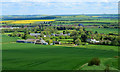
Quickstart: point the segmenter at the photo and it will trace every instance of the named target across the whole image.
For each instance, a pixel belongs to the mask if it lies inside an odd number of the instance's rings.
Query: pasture
[[[74,70],[80,67],[84,64],[89,62],[93,57],[99,57],[101,61],[101,65],[99,66],[85,66],[80,70],[85,70],[87,67],[87,70],[104,70],[107,64],[108,65],[109,65],[111,70],[117,70],[118,68],[118,58],[115,58],[115,56],[118,56],[118,48],[117,46],[113,46],[97,45],[89,45],[72,47],[62,46],[58,46],[42,45],[38,45],[26,43],[8,43],[7,41],[3,41],[6,42],[2,44],[2,51],[3,59],[2,57],[3,63],[3,70]],[[14,38],[14,39],[6,36],[2,36],[7,39],[10,38],[9,42],[14,42],[16,41],[14,40],[18,38]]]
[[[118,34],[118,29],[113,28],[115,29],[111,28],[86,28],[87,31],[93,31],[93,32],[97,31],[99,33],[109,34],[110,33],[114,33]]]
[[[2,39],[1,37],[2,41],[1,39],[2,43],[7,43],[14,42],[19,38],[17,37],[9,37],[5,35],[1,35]]]
[[[118,47],[116,47],[114,46],[109,49],[109,47],[110,46],[103,46],[103,47],[108,48],[108,49],[101,49],[102,46],[100,46],[94,45],[92,49],[92,47],[85,47],[87,48],[81,47],[72,47],[54,46],[36,45],[32,44],[14,43],[10,43],[8,44],[3,44],[3,70],[72,70],[78,68],[84,64],[88,62],[89,62],[90,59],[94,57],[99,57],[101,61],[101,66],[103,67],[96,67],[103,70],[104,70],[107,63],[108,64],[109,64],[112,69],[117,69],[118,64],[117,66],[118,59],[116,58],[113,57],[116,56],[117,56],[118,52],[116,51]],[[92,67],[87,69],[95,69],[91,66]],[[112,60],[109,62],[107,61]],[[84,67],[83,68],[84,70]]]

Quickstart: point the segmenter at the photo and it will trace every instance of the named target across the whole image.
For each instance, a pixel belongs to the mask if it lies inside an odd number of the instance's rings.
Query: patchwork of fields
[[[118,70],[118,59],[120,58],[118,55],[119,51],[118,50],[118,43],[116,46],[114,43],[118,42],[118,30],[119,28],[117,15],[101,15],[97,14],[99,15],[66,15],[56,16],[36,17],[27,17],[21,16],[17,18],[14,18],[17,16],[9,17],[3,17],[4,21],[0,21],[1,25],[1,29],[3,28],[2,34],[0,37],[3,40],[0,40],[0,44],[2,44],[2,62],[3,60],[2,66],[3,70],[105,70],[108,65],[110,70]],[[56,44],[54,45],[44,45],[28,43],[16,43],[16,40],[20,39],[24,40],[29,39],[34,39],[34,38],[38,39],[42,38],[47,41],[50,42],[55,40],[62,43],[61,44],[61,45]],[[102,42],[101,45],[97,45],[97,43],[93,44],[86,42],[88,35],[89,35],[93,36],[89,38],[93,39],[91,38],[96,36],[98,40],[100,40],[104,41],[102,45]],[[100,60],[100,66],[92,65],[94,66],[88,66],[88,62],[93,58],[96,58],[97,56]],[[41,35],[39,36],[31,36],[30,33],[41,33]],[[55,34],[59,35],[63,32],[63,35],[59,36],[53,36],[50,34]],[[64,34],[68,34],[67,33],[67,32],[71,34],[65,38]],[[102,36],[98,36],[100,33],[104,33],[102,38]],[[113,33],[114,35],[109,36],[109,33]],[[20,28],[15,28],[15,27],[19,27]],[[117,38],[116,39],[116,40],[113,39]]]

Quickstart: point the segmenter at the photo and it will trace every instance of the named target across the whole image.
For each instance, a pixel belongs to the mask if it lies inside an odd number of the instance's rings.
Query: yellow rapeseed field
[[[102,17],[100,16],[91,16],[94,17]]]
[[[11,20],[9,21],[0,21],[0,23],[4,23],[17,24],[26,24],[38,22],[45,22],[52,21],[56,21],[54,20]]]

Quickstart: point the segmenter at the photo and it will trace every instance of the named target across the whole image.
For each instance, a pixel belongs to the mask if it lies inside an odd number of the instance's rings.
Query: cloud
[[[3,2],[2,5],[2,9],[3,9],[2,11],[4,15],[20,14],[22,15],[23,14],[49,14],[47,15],[54,14],[81,14],[85,13],[83,14],[88,13],[116,13],[118,9],[117,7],[117,5],[118,7],[117,2]]]
[[[106,2],[110,2],[108,0],[104,0]]]
[[[118,2],[120,0],[1,0],[1,2]]]

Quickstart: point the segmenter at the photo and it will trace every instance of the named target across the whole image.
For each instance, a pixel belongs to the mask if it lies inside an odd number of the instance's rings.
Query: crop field
[[[103,19],[105,20],[90,20],[78,21],[80,20],[76,21],[56,21],[59,22],[94,22],[92,23],[96,22],[94,23],[99,22],[97,23],[102,22],[118,22],[118,20],[109,20]]]
[[[118,47],[114,47],[113,45],[113,50],[111,46],[110,49],[101,49],[101,46],[93,46],[97,48],[98,49],[95,49],[91,47],[84,48],[80,47],[69,47],[51,46],[38,45],[30,44],[25,44],[12,43],[8,44],[3,44],[3,70],[35,70],[72,70],[78,68],[84,64],[88,62],[89,62],[90,59],[94,57],[98,57],[100,58],[102,62],[101,65],[102,67],[98,69],[104,69],[106,64],[108,64],[110,65],[112,69],[114,69],[118,68],[117,65],[117,58],[114,58],[114,56],[117,56],[118,52],[116,51]],[[110,48],[109,47],[105,47],[108,48]],[[107,61],[111,60],[110,61],[110,62]],[[92,68],[93,67],[89,68],[92,69]]]
[[[2,57],[3,63],[3,70],[73,70],[77,69],[83,65],[84,64],[88,63],[91,59],[91,58],[95,57],[99,57],[101,61],[101,65],[99,66],[87,66],[87,65],[81,68],[81,70],[86,70],[84,69],[91,70],[96,70],[94,69],[100,70],[104,70],[107,64],[108,65],[109,65],[111,70],[117,70],[118,68],[118,58],[115,58],[115,56],[118,56],[118,46],[113,46],[95,45],[89,45],[73,47],[57,46],[43,45],[39,45],[24,43],[7,43],[7,42],[2,44],[3,58]],[[8,37],[3,36],[7,39],[10,37]],[[15,39],[11,38],[11,42],[12,41]]]
[[[0,23],[7,22],[5,23],[14,24],[26,24],[38,22],[42,22],[46,21],[44,22],[51,21],[56,21],[54,20],[12,20],[8,21],[1,21]]]
[[[1,35],[2,39],[1,37],[2,41],[2,43],[5,43],[14,42],[19,38],[15,37],[9,37],[5,35]]]
[[[110,33],[114,33],[118,34],[118,29],[106,28],[86,28],[86,30],[95,32],[96,31],[99,33],[109,34]]]

